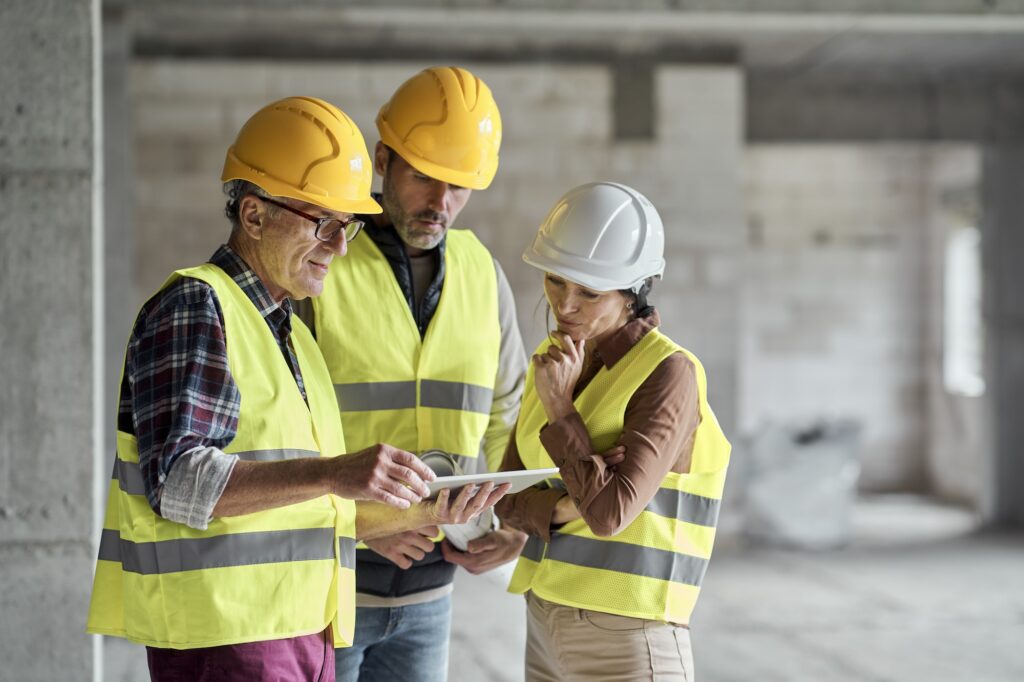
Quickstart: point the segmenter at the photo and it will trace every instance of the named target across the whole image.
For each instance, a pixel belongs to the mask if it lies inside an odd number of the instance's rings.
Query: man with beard
[[[436,448],[452,455],[466,474],[497,469],[518,411],[526,366],[511,290],[500,267],[471,231],[450,229],[474,190],[488,187],[497,169],[501,132],[500,114],[487,85],[465,69],[435,66],[404,82],[380,111],[376,121],[381,140],[375,146],[374,169],[382,178],[382,214],[365,217],[367,238],[351,245],[344,267],[331,267],[322,296],[306,312],[334,381],[347,442],[355,449],[382,442],[419,454]],[[516,558],[526,538],[522,532],[500,528],[470,543],[465,553],[435,539],[437,527],[370,540],[357,553],[357,614],[354,646],[337,650],[337,680],[446,680],[452,584],[456,563],[477,574]]]

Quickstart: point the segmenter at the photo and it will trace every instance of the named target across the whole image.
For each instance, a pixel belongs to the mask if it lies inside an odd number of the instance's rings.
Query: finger
[[[604,462],[607,467],[611,467],[617,465],[625,460],[625,454],[619,454],[617,455],[607,455],[603,456]]]
[[[478,486],[470,484],[462,487],[457,496],[450,506],[450,511],[455,514],[461,513],[469,504],[479,489]]]
[[[626,446],[622,445],[617,445],[607,450],[603,454],[602,452],[603,456],[607,456],[626,452]]]
[[[435,501],[433,509],[435,518],[440,519],[446,518],[449,512],[450,500],[450,489],[446,488],[440,491]]]
[[[498,544],[492,533],[491,534],[475,539],[468,542],[466,552],[470,554],[477,554],[489,551],[495,549]]]
[[[401,482],[393,479],[389,479],[380,483],[378,487],[382,490],[396,497],[407,500],[410,504],[419,502],[424,498],[419,493],[406,486]]]
[[[562,350],[575,361],[578,355],[578,349],[576,344],[568,334],[562,334],[561,344]]]
[[[370,500],[372,499],[400,509],[407,509],[411,506],[411,502],[407,499],[394,495],[383,489],[376,488],[371,490]]]
[[[493,490],[483,504],[482,508],[486,508],[492,506],[504,496],[508,492],[511,487],[511,483],[505,483]]]
[[[409,452],[395,449],[391,451],[391,462],[397,465],[398,470],[407,471],[412,470],[420,481],[432,480],[438,477],[429,466],[423,463],[421,459]]]
[[[446,539],[441,544],[442,554],[445,560],[450,563],[461,565],[465,559],[465,555],[457,549]]]
[[[467,513],[474,517],[487,506],[487,501],[495,489],[493,482],[488,481],[478,489],[470,502],[465,509]],[[507,486],[510,484],[504,484]]]
[[[409,546],[416,549],[416,550],[424,553],[428,553],[432,551],[434,547],[434,543],[430,538],[414,533],[409,540]],[[423,558],[422,556],[417,558]]]
[[[427,497],[430,493],[429,489],[418,471],[409,466],[405,466],[397,464],[393,464],[386,474],[389,478],[414,491],[422,497]]]
[[[402,553],[394,553],[393,555],[388,557],[391,561],[404,570],[411,568],[413,562]]]
[[[439,528],[435,524],[430,526],[426,526],[418,529],[415,532],[425,537],[430,538],[434,537],[440,534]]]
[[[564,355],[563,351],[556,347],[553,345],[548,347],[547,352],[547,359],[557,361],[561,359]]]

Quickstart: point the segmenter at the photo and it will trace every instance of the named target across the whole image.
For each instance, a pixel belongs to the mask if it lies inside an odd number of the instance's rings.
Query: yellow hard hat
[[[376,122],[382,141],[416,169],[433,178],[456,185],[476,189],[486,189],[497,171],[502,130],[499,110],[487,85],[467,70],[459,67],[433,67],[419,73],[402,84],[380,110]]]
[[[310,97],[290,97],[269,104],[257,112],[243,125],[234,143],[227,151],[221,182],[239,179],[250,181],[272,195],[293,198],[339,212],[369,214],[382,212],[381,207],[371,198],[372,168],[364,139],[354,122],[341,110],[325,101]]]

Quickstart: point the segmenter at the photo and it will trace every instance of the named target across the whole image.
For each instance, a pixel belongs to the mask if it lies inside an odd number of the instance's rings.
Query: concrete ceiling
[[[998,79],[1024,74],[1024,2],[954,0],[870,2],[843,0],[821,3],[778,0],[697,2],[655,0],[570,2],[527,0],[442,0],[411,2],[240,0],[138,0],[106,3],[110,11],[125,11],[139,56],[278,58],[312,59],[327,58],[398,59],[421,56],[521,61],[527,60],[608,61],[632,54],[656,61],[741,61],[750,71],[790,75],[873,74],[886,78],[941,79],[955,76]]]

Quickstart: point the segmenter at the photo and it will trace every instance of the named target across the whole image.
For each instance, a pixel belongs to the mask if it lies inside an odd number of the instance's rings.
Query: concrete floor
[[[853,539],[846,549],[814,553],[744,545],[733,537],[722,537],[706,578],[704,591],[693,620],[693,638],[698,676],[702,682],[764,681],[777,682],[1019,682],[1024,676],[1024,534],[970,533],[974,521],[967,514],[910,498],[877,498],[859,502],[854,512]],[[525,623],[522,597],[509,595],[491,581],[459,573],[456,588],[450,676],[452,682],[515,682],[521,679]],[[107,647],[107,680],[146,680],[144,654],[140,647],[111,640]]]
[[[703,682],[925,682],[1021,682],[1024,671],[1024,534],[972,534],[973,519],[965,513],[909,497],[863,499],[855,508],[851,543],[846,549],[815,553],[744,546],[735,539],[723,538],[710,566],[692,625],[697,677]],[[514,682],[523,679],[522,658],[525,625],[522,598],[506,595],[482,581],[461,575],[456,590],[456,625],[453,629],[451,676],[452,682]]]

